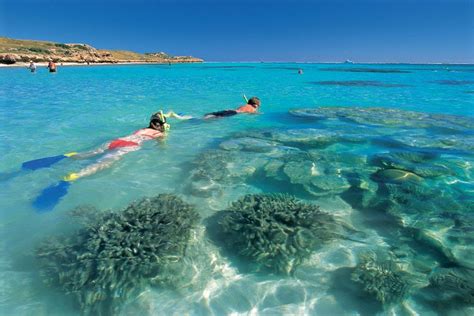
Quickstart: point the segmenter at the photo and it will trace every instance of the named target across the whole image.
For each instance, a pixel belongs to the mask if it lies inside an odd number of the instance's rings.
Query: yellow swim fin
[[[63,180],[69,182],[71,182],[77,180],[80,176],[76,173],[70,173],[64,177]]]

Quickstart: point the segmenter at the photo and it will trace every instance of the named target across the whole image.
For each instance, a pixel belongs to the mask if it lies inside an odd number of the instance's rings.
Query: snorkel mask
[[[159,110],[161,111],[155,113],[150,117],[150,121],[158,121],[160,126],[162,126],[164,131],[166,132],[170,130],[170,124],[166,123],[166,118],[164,115],[162,110]]]

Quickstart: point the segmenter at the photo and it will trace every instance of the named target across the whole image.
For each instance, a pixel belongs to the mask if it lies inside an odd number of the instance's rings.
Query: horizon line
[[[204,60],[203,63],[280,63],[311,64],[345,64],[349,65],[364,64],[396,64],[401,65],[399,64],[416,65],[474,65],[474,62],[464,62],[466,63],[460,62],[364,62],[366,61],[348,63],[344,61],[284,61],[212,61]]]

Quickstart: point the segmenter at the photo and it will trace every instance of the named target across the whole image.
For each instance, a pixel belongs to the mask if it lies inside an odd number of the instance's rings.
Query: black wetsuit
[[[223,111],[219,111],[205,114],[205,117],[209,116],[222,117],[232,116],[237,114],[239,113],[235,110],[221,110]]]

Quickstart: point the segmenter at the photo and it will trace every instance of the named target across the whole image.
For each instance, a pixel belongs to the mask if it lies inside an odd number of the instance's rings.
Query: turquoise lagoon
[[[122,210],[134,201],[164,193],[175,194],[194,206],[201,218],[191,235],[184,258],[176,259],[184,265],[183,279],[175,284],[120,286],[114,292],[110,309],[116,314],[189,315],[473,315],[474,308],[474,67],[470,65],[375,65],[252,63],[205,63],[188,65],[145,65],[60,67],[58,73],[49,75],[44,68],[33,74],[21,68],[0,69],[0,182],[0,315],[80,315],[81,311],[74,292],[67,295],[60,285],[45,285],[44,269],[37,257],[38,246],[50,237],[75,235],[76,218],[69,211],[81,205],[91,205],[99,213]],[[225,249],[221,240],[214,238],[209,219],[245,194],[288,193],[305,202],[317,205],[348,229],[340,236],[318,245],[303,262],[287,273],[275,272],[251,256],[238,256],[238,249]],[[216,120],[171,121],[172,127],[167,140],[146,142],[142,149],[128,154],[111,168],[75,182],[53,212],[37,213],[31,203],[42,189],[96,160],[64,160],[48,168],[35,171],[19,171],[22,162],[72,151],[84,151],[145,126],[150,114],[160,109],[171,110],[198,118],[208,112],[240,106],[244,94],[262,99],[261,115],[242,115]],[[125,292],[133,293],[120,300]],[[296,74],[300,67],[305,74]]]

